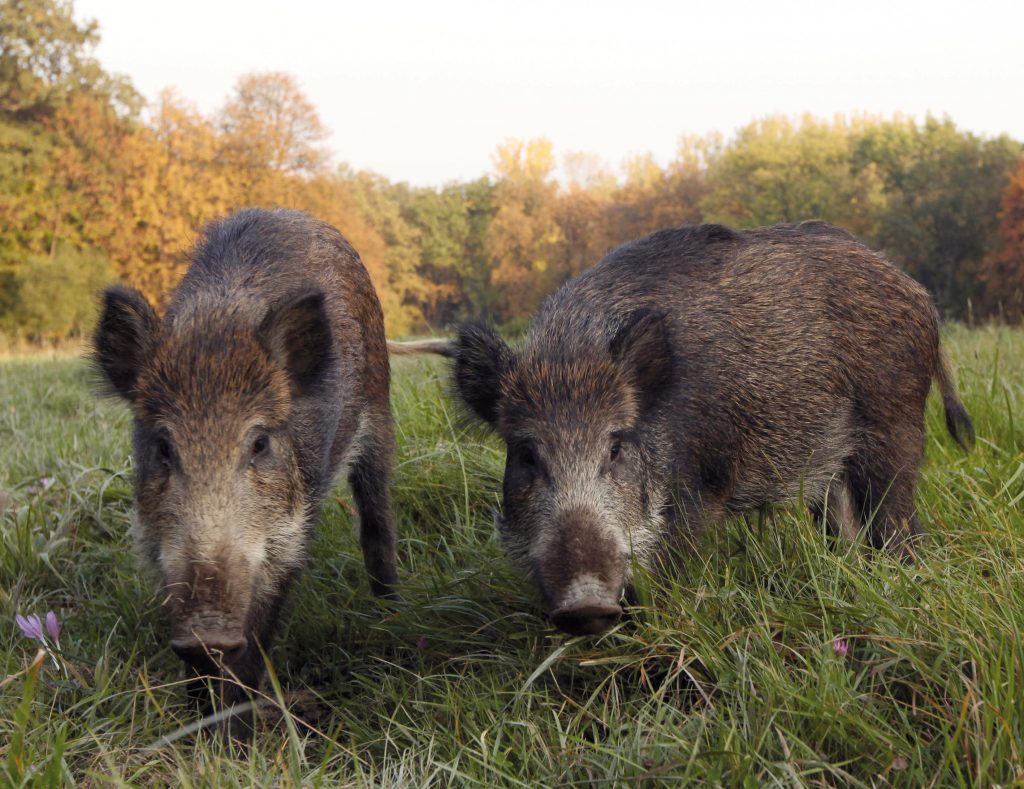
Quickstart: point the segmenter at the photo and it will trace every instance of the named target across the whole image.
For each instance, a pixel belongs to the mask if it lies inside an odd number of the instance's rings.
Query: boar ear
[[[663,313],[647,310],[641,310],[632,314],[611,341],[610,350],[613,357],[627,372],[639,391],[641,398],[641,408],[645,410],[657,402],[671,385],[674,368],[672,349],[668,326]]]
[[[114,286],[104,291],[102,311],[93,339],[93,362],[112,392],[130,401],[135,398],[138,373],[150,358],[159,327],[159,318],[140,291],[120,286]]]
[[[299,395],[305,394],[320,381],[332,357],[332,336],[328,317],[325,308],[323,292],[317,289],[308,289],[293,294],[271,307],[257,332],[272,359],[286,371],[292,383],[293,391]]]
[[[454,372],[455,386],[459,396],[476,415],[491,425],[497,421],[502,376],[511,365],[513,357],[511,349],[493,328],[477,322],[468,322],[460,325],[454,344]]]

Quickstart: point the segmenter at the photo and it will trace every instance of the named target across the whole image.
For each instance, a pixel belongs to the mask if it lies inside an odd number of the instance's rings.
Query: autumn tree
[[[43,170],[46,187],[46,200],[42,211],[48,226],[48,251],[52,254],[61,242],[80,248],[100,248],[108,250],[118,234],[124,233],[123,199],[126,182],[122,168],[127,142],[139,129],[133,121],[121,117],[108,102],[97,96],[82,94],[69,99],[45,124],[52,135],[53,142]]]
[[[53,136],[35,124],[29,125],[9,123],[0,120],[0,235],[0,313],[3,309],[3,279],[14,273],[26,254],[41,253],[49,248],[48,187],[46,169],[53,147]]]
[[[24,122],[50,115],[72,96],[86,93],[102,97],[115,103],[124,114],[129,114],[140,105],[139,96],[125,79],[106,73],[91,53],[99,39],[98,26],[94,19],[79,24],[74,18],[72,3],[68,0],[3,0],[0,4],[0,116]]]
[[[618,183],[614,175],[597,156],[579,152],[569,152],[563,156],[564,187],[559,192],[555,206],[554,217],[560,231],[554,272],[558,279],[567,279],[595,263],[607,250],[611,242],[608,224],[608,215]]]
[[[1023,318],[1024,192],[1020,143],[1003,137],[988,140],[959,130],[949,121],[766,118],[747,125],[727,144],[719,134],[682,138],[675,158],[664,165],[649,155],[631,156],[615,174],[597,157],[581,153],[566,154],[558,183],[550,141],[508,141],[494,155],[494,176],[438,188],[411,187],[374,174],[327,167],[326,132],[314,105],[291,75],[274,72],[245,74],[217,113],[208,116],[172,92],[162,94],[143,120],[136,111],[139,99],[125,80],[103,72],[92,54],[99,35],[95,22],[76,22],[69,0],[0,0],[0,325],[40,337],[82,332],[89,315],[61,287],[89,289],[112,271],[159,304],[166,299],[187,267],[187,253],[204,223],[249,204],[304,210],[337,226],[358,250],[379,293],[390,334],[416,332],[469,317],[522,322],[562,282],[593,264],[614,246],[662,228],[709,220],[749,226],[822,217],[855,231],[930,288],[947,314],[964,317],[971,302],[1013,319]]]
[[[109,203],[116,186],[109,163],[117,154],[119,142],[130,128],[140,99],[124,79],[104,73],[91,53],[98,39],[95,22],[76,23],[70,3],[57,0],[7,0],[0,4],[0,227],[0,316],[8,325],[18,305],[19,282],[25,282],[24,267],[37,265],[44,254],[53,258],[61,241],[75,250],[92,245],[96,219],[109,224],[117,215]]]
[[[326,172],[298,180],[292,198],[283,207],[304,211],[338,228],[357,252],[368,271],[382,305],[386,329],[389,334],[404,333],[407,329],[407,319],[400,296],[391,286],[387,262],[388,246],[381,234],[364,216],[346,179],[335,173]]]
[[[1021,322],[1024,318],[1024,159],[1022,159],[1003,192],[999,216],[999,248],[984,259],[979,276],[984,286],[985,304],[989,312],[1012,322]]]
[[[257,72],[245,75],[238,80],[233,93],[219,113],[219,123],[223,136],[222,160],[236,182],[236,190],[246,196],[246,202],[253,204],[271,204],[280,199],[295,183],[291,178],[313,175],[324,170],[328,159],[327,151],[321,144],[328,135],[315,106],[303,92],[297,80],[289,74],[278,72]]]
[[[554,160],[552,145],[546,138],[526,142],[511,141],[499,146],[494,158],[497,179],[493,194],[495,213],[488,230],[488,254],[497,264],[491,275],[491,282],[497,292],[496,310],[502,320],[531,314],[554,279],[551,267],[562,234],[555,218],[555,204],[558,187],[553,178]]]
[[[676,159],[663,169],[649,154],[627,158],[622,167],[622,177],[618,189],[613,193],[607,213],[608,246],[615,246],[629,240],[639,238],[657,230],[700,222],[702,217],[701,202],[706,192],[706,164],[703,152],[710,151],[714,139],[688,138],[681,139]]]
[[[428,286],[417,273],[420,263],[420,230],[409,220],[404,207],[408,200],[409,187],[405,184],[392,184],[382,176],[369,172],[355,172],[340,167],[339,174],[351,195],[355,205],[364,218],[381,236],[386,246],[384,254],[382,278],[378,283],[378,289],[385,293],[390,304],[387,317],[390,329],[404,334],[424,328],[422,305],[427,298]]]
[[[151,109],[149,123],[125,139],[119,167],[124,186],[121,197],[120,226],[105,245],[123,280],[139,288],[155,303],[163,303],[187,268],[187,254],[202,226],[238,206],[241,202],[233,191],[229,173],[219,156],[222,145],[220,133],[213,120],[202,115],[195,106],[168,89],[162,92]]]
[[[707,173],[711,163],[720,155],[723,146],[722,137],[718,132],[704,135],[683,134],[678,140],[675,158],[666,167],[663,193],[664,197],[653,217],[660,227],[675,227],[704,221],[702,203],[709,190]]]

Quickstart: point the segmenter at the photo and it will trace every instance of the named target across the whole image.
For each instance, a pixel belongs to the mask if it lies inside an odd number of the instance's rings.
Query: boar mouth
[[[230,675],[232,666],[236,665],[241,661],[248,649],[248,641],[241,633],[223,632],[193,632],[172,639],[170,645],[173,651],[191,668],[198,673],[216,675]]]
[[[624,612],[620,605],[596,598],[586,598],[557,609],[550,614],[553,623],[561,630],[572,635],[597,635],[607,630],[620,620]]]

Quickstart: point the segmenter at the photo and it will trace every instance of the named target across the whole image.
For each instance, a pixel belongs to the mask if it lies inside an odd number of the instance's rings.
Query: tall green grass
[[[187,733],[196,716],[186,704],[178,660],[170,651],[153,583],[138,570],[127,535],[130,516],[129,416],[121,405],[92,397],[84,364],[74,359],[0,362],[0,784],[121,786],[550,785],[627,786],[687,782],[731,785],[983,785],[1024,781],[1024,441],[1024,333],[1003,329],[972,331],[952,327],[945,338],[980,439],[974,453],[965,456],[946,435],[937,398],[928,405],[929,454],[919,492],[919,511],[931,537],[912,568],[858,546],[829,547],[818,525],[794,506],[736,520],[713,532],[670,579],[644,579],[638,614],[601,639],[567,638],[547,624],[530,589],[504,559],[490,524],[504,458],[498,442],[463,422],[447,397],[443,366],[428,360],[399,360],[393,375],[400,458],[395,485],[404,602],[382,604],[368,594],[346,490],[325,505],[309,566],[284,616],[252,752],[240,760],[215,738]],[[51,609],[62,617],[61,657],[56,664],[20,634],[13,616]]]

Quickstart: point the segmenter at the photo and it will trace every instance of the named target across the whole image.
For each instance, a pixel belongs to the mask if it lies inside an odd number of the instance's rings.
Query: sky
[[[961,127],[986,136],[1006,133],[1024,141],[1024,0],[945,1],[705,0],[701,2],[480,0],[281,2],[75,0],[76,16],[98,20],[102,39],[96,53],[106,70],[127,75],[148,100],[170,85],[208,113],[220,106],[240,75],[252,71],[286,71],[296,76],[328,128],[333,161],[421,186],[475,178],[492,171],[494,149],[507,139],[549,138],[559,156],[572,150],[596,154],[614,170],[630,155],[650,153],[663,164],[673,158],[681,134],[720,131],[728,136],[753,119],[771,114],[833,116],[838,113],[948,115]]]

